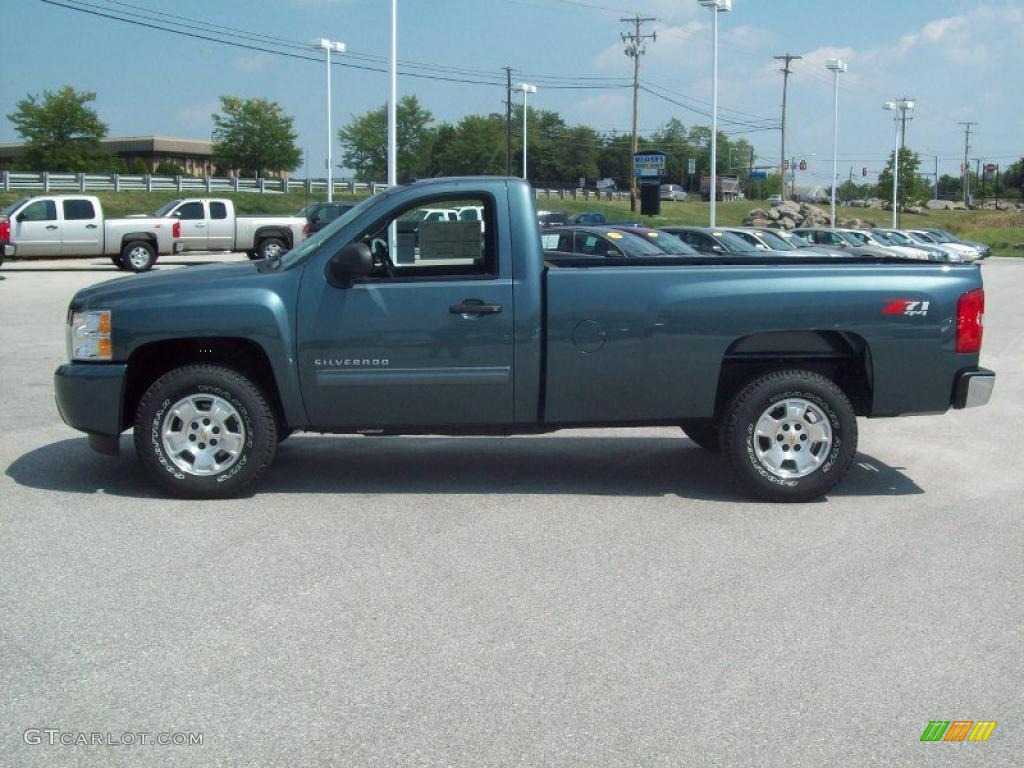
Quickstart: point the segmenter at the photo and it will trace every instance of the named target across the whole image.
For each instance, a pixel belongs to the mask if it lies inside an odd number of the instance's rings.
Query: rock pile
[[[789,230],[800,227],[816,227],[827,226],[830,220],[828,215],[822,208],[806,203],[798,203],[790,201],[785,201],[774,205],[768,210],[758,208],[752,209],[743,222],[744,226],[780,228]]]

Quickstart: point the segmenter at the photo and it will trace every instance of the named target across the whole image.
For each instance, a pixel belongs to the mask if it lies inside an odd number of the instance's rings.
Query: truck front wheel
[[[157,259],[156,251],[152,244],[146,241],[139,240],[126,243],[121,252],[121,263],[123,268],[138,273],[148,271],[155,263]]]
[[[723,421],[722,447],[737,476],[750,491],[764,499],[779,502],[795,502],[812,500],[828,493],[847,473],[855,456],[857,444],[856,416],[848,398],[834,382],[816,373],[804,370],[782,370],[765,375],[751,382],[734,397],[726,408]]]
[[[278,439],[275,413],[261,390],[245,376],[225,367],[209,364],[197,364],[177,368],[157,379],[142,397],[134,420],[134,440],[138,456],[153,478],[173,495],[189,498],[222,498],[240,495],[257,482],[273,461]]]

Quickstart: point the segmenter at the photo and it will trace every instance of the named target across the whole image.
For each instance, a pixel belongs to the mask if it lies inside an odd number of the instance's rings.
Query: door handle
[[[58,226],[56,225],[47,225],[45,228],[48,230],[54,230],[58,229]]]
[[[196,228],[203,228],[205,227],[205,223],[199,222],[195,224]]]
[[[485,304],[482,300],[476,299],[465,299],[461,303],[450,306],[450,314],[469,315],[488,315],[501,313],[502,309],[501,305]]]
[[[89,224],[85,226],[88,229],[96,229],[98,225],[94,224]]]

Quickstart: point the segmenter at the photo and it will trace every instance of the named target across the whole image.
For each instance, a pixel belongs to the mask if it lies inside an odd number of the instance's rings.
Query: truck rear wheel
[[[687,437],[699,446],[709,451],[717,453],[721,451],[720,439],[721,432],[719,423],[714,420],[689,420],[682,423],[681,427]]]
[[[241,495],[257,482],[273,461],[278,440],[277,425],[273,409],[260,389],[246,377],[228,368],[210,364],[196,364],[175,369],[156,380],[143,395],[135,415],[134,438],[137,454],[147,470],[160,485],[174,495],[189,498],[223,498]]]
[[[143,240],[137,240],[126,243],[122,250],[120,259],[123,268],[138,273],[148,271],[155,264],[157,257],[156,251],[152,244]]]
[[[275,258],[287,252],[288,248],[284,241],[279,238],[272,237],[263,240],[259,243],[257,251],[260,259]]]
[[[765,375],[751,382],[734,397],[726,408],[723,421],[722,448],[737,476],[750,491],[764,499],[779,502],[808,501],[825,495],[846,475],[855,456],[857,444],[856,416],[848,399],[835,383],[819,374],[804,370],[782,370]]]

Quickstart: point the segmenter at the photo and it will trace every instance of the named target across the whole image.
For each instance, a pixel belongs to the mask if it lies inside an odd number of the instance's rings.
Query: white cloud
[[[243,55],[235,58],[232,64],[235,69],[241,72],[248,73],[257,73],[265,71],[269,65],[271,59],[269,55],[260,53],[249,55]]]

